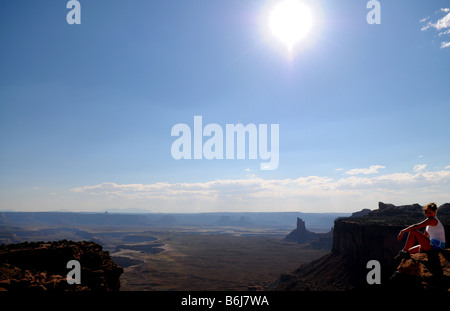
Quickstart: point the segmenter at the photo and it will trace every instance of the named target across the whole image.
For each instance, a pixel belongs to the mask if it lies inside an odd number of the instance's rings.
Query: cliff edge
[[[52,242],[25,242],[16,244],[0,245],[0,291],[32,291],[36,292],[51,291],[117,291],[120,287],[120,276],[123,272],[122,268],[112,261],[108,253],[102,250],[102,246],[93,242],[76,242],[63,240]],[[67,268],[67,263],[72,260],[77,260],[80,264],[80,272],[81,280],[80,284],[69,284],[66,279],[68,273],[72,270]]]
[[[425,254],[413,255],[411,261],[395,262],[394,257],[403,246],[405,241],[397,241],[397,235],[401,229],[425,219],[422,208],[419,204],[397,206],[380,202],[377,210],[360,213],[356,213],[350,217],[336,219],[333,234],[333,245],[331,253],[315,261],[301,266],[293,272],[281,275],[270,287],[271,290],[340,290],[379,289],[402,285],[408,286],[414,283],[428,283],[421,288],[430,288],[446,290],[450,290],[450,280],[449,249],[430,258]],[[366,277],[369,271],[366,264],[372,260],[376,260],[380,263],[381,271],[381,285],[368,285]],[[450,241],[450,203],[439,206],[437,216],[444,225],[446,232],[446,241]],[[442,273],[438,274],[435,268],[438,261]],[[417,281],[411,283],[411,274]],[[435,280],[439,280],[430,285],[430,280]],[[408,277],[404,277],[406,273],[408,270]],[[415,271],[411,272],[414,267]]]

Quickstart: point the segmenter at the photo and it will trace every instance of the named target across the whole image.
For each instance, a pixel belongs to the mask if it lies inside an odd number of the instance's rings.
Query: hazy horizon
[[[235,212],[287,212],[352,213],[365,208],[376,209],[379,201],[396,205],[450,202],[450,124],[449,72],[450,64],[450,7],[448,1],[382,1],[380,24],[370,24],[368,1],[302,0],[311,13],[295,20],[304,22],[275,32],[271,13],[281,0],[155,1],[80,1],[80,24],[70,24],[71,9],[66,7],[68,1],[4,1],[0,2],[0,143],[0,210],[21,211],[52,211],[63,210],[95,212],[130,208],[160,213]],[[239,140],[227,145],[227,124],[252,125],[254,141],[246,140],[245,152],[239,160]],[[173,135],[175,125],[191,133],[183,137],[183,150],[172,147],[179,137]],[[196,116],[202,119],[202,129],[194,121]],[[270,155],[273,165],[264,169]]]
[[[291,211],[269,211],[265,212],[253,211],[237,211],[233,212],[227,211],[200,212],[191,212],[187,211],[179,212],[167,212],[161,211],[157,212],[149,210],[128,208],[130,209],[114,209],[94,211],[89,211],[77,210],[77,211],[65,209],[55,210],[0,210],[0,213],[4,212],[7,213],[13,212],[22,213],[81,213],[104,214],[106,213],[115,214],[176,214],[180,215],[185,214],[193,214],[191,215],[200,214],[268,214],[275,213],[284,214],[282,213],[291,214],[321,214],[334,215],[332,214],[341,215],[346,214],[350,215],[352,213],[344,212],[313,212]]]

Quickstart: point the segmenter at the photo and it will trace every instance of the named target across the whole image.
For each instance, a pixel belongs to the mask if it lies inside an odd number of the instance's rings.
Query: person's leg
[[[420,244],[415,246],[414,246],[408,249],[408,252],[411,254],[420,253],[421,251],[421,246]]]
[[[403,251],[411,253],[416,253],[422,251],[427,251],[431,249],[431,247],[429,239],[422,233],[416,230],[411,230],[413,231],[409,231],[408,235],[407,240],[403,249]],[[420,244],[414,247],[413,246],[415,245],[416,241]]]

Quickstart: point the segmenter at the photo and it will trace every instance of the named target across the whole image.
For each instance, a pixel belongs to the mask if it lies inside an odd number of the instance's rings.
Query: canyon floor
[[[111,256],[124,266],[128,264],[124,258],[130,259],[129,266],[124,268],[124,272],[121,278],[121,291],[172,290],[188,291],[213,290],[260,290],[275,280],[283,273],[290,272],[302,264],[318,258],[329,252],[329,250],[310,249],[305,245],[287,242],[283,242],[279,233],[270,233],[262,231],[242,232],[228,227],[227,232],[192,232],[188,230],[151,232],[157,239],[151,242],[138,242],[127,246],[135,245],[135,249],[125,248],[111,252]],[[147,247],[138,246],[155,245],[154,251]]]
[[[309,230],[321,233],[329,232],[338,214],[270,213],[253,213],[157,214],[130,214],[45,212],[25,213],[5,212],[0,214],[0,244],[11,244],[29,241],[92,241],[99,244],[124,271],[120,278],[120,291],[163,291],[214,290],[259,290],[278,279],[281,274],[290,273],[301,265],[321,257],[331,251],[331,246],[316,245],[312,249],[309,245],[282,241],[295,227],[295,223],[299,216],[305,218]]]

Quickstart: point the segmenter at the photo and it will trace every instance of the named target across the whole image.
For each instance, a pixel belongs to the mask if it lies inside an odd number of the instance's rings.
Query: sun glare
[[[284,0],[275,6],[270,15],[270,19],[269,21],[271,30],[274,35],[285,44],[289,51],[291,51],[296,43],[306,37],[312,26],[312,17],[310,9],[303,3],[297,0]]]

